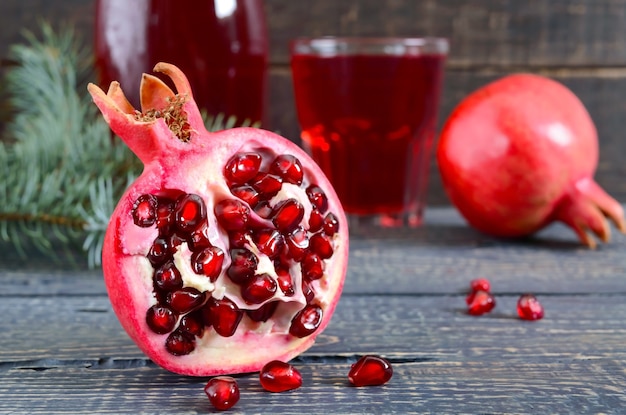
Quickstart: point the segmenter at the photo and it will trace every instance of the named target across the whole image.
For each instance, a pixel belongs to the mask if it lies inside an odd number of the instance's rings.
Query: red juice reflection
[[[95,44],[96,64],[101,86],[106,87],[113,80],[118,80],[132,104],[139,108],[138,90],[142,73],[152,73],[152,69],[158,61],[173,63],[183,70],[189,79],[195,99],[209,114],[235,115],[238,121],[265,121],[264,109],[266,101],[268,41],[262,0],[96,0]]]
[[[421,220],[428,170],[435,133],[445,54],[389,55],[367,56],[363,55],[331,56],[319,56],[292,54],[292,68],[297,109],[304,145],[331,180],[346,211],[358,215],[415,213],[413,220]]]

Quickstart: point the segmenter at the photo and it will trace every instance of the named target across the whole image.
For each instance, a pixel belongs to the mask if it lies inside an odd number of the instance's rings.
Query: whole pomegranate
[[[155,362],[168,370],[182,374],[202,376],[257,371],[270,360],[287,361],[310,347],[328,323],[342,290],[348,258],[348,231],[345,215],[332,187],[315,163],[298,147],[280,136],[260,129],[239,128],[213,133],[207,132],[185,76],[176,66],[160,62],[154,69],[172,78],[177,93],[154,75],[144,74],[141,85],[141,111],[136,111],[127,101],[117,81],[111,84],[107,94],[93,84],[88,87],[94,101],[113,130],[144,163],[144,171],[122,196],[110,220],[103,247],[103,271],[111,303],[123,327],[142,350]]]
[[[590,232],[606,242],[610,237],[610,230],[605,216],[610,218],[621,232],[626,231],[623,208],[592,179],[598,162],[598,142],[596,129],[587,111],[579,99],[563,85],[545,77],[529,74],[514,74],[495,81],[479,89],[465,98],[454,110],[444,125],[438,146],[437,159],[444,186],[451,201],[471,225],[484,233],[502,237],[517,237],[532,234],[553,221],[562,221],[573,229],[584,244],[594,248],[596,243]]]

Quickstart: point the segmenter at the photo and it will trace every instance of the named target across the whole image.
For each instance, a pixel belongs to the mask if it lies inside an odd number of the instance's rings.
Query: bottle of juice
[[[236,116],[238,125],[246,120],[264,123],[266,115],[268,40],[263,0],[96,0],[95,49],[96,66],[101,86],[106,87],[113,80],[117,80],[133,105],[139,109],[139,86],[142,73],[151,73],[156,62],[165,61],[176,65],[183,70],[189,79],[196,102],[210,115]]]

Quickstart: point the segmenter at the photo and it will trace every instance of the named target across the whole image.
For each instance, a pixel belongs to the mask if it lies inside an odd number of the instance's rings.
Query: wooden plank
[[[618,413],[626,407],[623,361],[626,357],[624,345],[626,306],[623,296],[559,296],[542,298],[547,311],[546,319],[535,323],[522,322],[512,317],[515,297],[503,297],[493,315],[477,318],[461,313],[463,296],[347,296],[340,304],[335,318],[316,346],[293,362],[302,372],[306,384],[299,390],[282,394],[268,394],[261,391],[255,374],[237,376],[243,396],[234,413],[374,413],[600,413]],[[67,310],[102,303],[74,298],[55,298],[38,305],[27,300],[23,306],[9,300],[0,328],[4,333],[0,355],[0,413],[40,414],[117,413],[206,413],[208,405],[201,390],[207,378],[189,378],[168,373],[143,359],[137,350],[132,353],[121,329],[114,329],[110,313],[94,313],[95,318],[84,319]],[[391,382],[383,388],[352,388],[347,385],[346,374],[357,357],[366,353],[382,354],[391,359],[395,373]],[[23,330],[36,322],[38,330]],[[26,355],[39,360],[24,361]],[[22,307],[29,309],[26,319]]]
[[[318,337],[316,345],[301,357],[302,362],[346,360],[368,353],[383,354],[399,362],[427,361],[460,362],[471,360],[516,362],[544,362],[586,359],[626,358],[624,339],[626,335],[626,294],[606,295],[542,295],[538,296],[546,311],[546,317],[538,322],[523,322],[517,318],[515,308],[518,294],[496,294],[497,308],[490,314],[479,318],[466,315],[464,295],[344,295],[327,330]],[[51,298],[3,298],[3,318],[0,328],[4,334],[0,351],[0,371],[41,370],[66,367],[123,369],[131,367],[152,366],[124,332],[104,297],[86,298],[55,297]]]

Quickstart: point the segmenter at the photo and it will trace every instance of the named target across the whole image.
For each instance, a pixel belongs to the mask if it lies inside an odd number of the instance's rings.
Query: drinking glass
[[[294,39],[290,44],[291,67],[297,112],[303,145],[329,178],[335,188],[352,224],[370,223],[382,226],[417,226],[422,222],[432,148],[435,137],[445,62],[449,47],[445,38],[360,38],[322,37]]]

